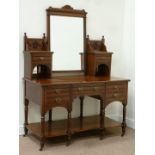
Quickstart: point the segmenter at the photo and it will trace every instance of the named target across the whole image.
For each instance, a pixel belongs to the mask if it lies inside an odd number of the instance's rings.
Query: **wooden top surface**
[[[25,80],[30,82],[44,86],[53,85],[57,85],[61,84],[59,85],[66,84],[82,84],[86,83],[84,84],[91,83],[99,83],[112,82],[119,81],[117,82],[122,81],[130,81],[129,79],[125,79],[113,77],[107,77],[103,76],[105,77],[100,76],[96,77],[98,76],[70,76],[68,77],[55,77],[48,79],[34,79],[32,80],[25,78]]]

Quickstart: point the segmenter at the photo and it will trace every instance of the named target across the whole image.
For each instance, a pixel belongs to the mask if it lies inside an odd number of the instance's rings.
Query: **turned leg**
[[[44,146],[45,140],[44,130],[45,124],[45,116],[43,114],[41,117],[41,135],[40,148],[39,150],[42,151]]]
[[[105,108],[103,103],[103,99],[100,99],[100,140],[102,140],[104,136],[105,130],[104,124],[105,112]]]
[[[124,136],[126,129],[126,103],[123,103],[123,119],[121,127],[122,125],[122,132],[121,136]]]
[[[50,109],[49,112],[49,118],[48,122],[51,123],[52,123],[52,109]]]
[[[69,146],[71,142],[71,110],[68,110],[68,118],[67,131],[67,141],[66,145]]]
[[[83,116],[83,106],[84,96],[80,96],[79,99],[80,97],[80,117],[82,120]]]
[[[25,100],[24,105],[25,106],[24,115],[25,119],[24,124],[24,135],[25,137],[28,133],[28,128],[27,130],[26,125],[28,125],[28,106],[29,102],[26,98]]]

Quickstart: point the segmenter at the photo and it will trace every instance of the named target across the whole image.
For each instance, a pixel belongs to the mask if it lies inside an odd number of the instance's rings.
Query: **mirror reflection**
[[[53,69],[54,71],[58,71],[77,70],[81,70],[81,57],[80,53],[84,52],[84,32],[83,27],[84,29],[83,22],[83,18],[77,17],[60,16],[56,16],[52,15],[51,17],[50,15],[50,37],[51,35],[50,41],[51,51],[53,51]]]

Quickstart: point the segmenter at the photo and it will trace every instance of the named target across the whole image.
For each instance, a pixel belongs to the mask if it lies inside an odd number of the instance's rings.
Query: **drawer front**
[[[70,103],[70,97],[68,96],[58,96],[56,97],[46,98],[46,107],[50,108],[53,107],[66,107],[67,108]]]
[[[97,62],[102,62],[107,63],[111,62],[111,58],[109,57],[106,58],[98,57],[96,59]]]
[[[32,63],[38,63],[42,64],[43,63],[50,63],[51,61],[51,57],[45,56],[36,56],[32,57]]]
[[[73,94],[76,96],[78,96],[83,95],[81,96],[86,95],[99,95],[105,93],[105,86],[84,86],[86,87],[78,86],[80,87],[73,88]]]
[[[121,100],[126,100],[127,96],[127,84],[124,82],[120,83],[122,82],[118,83],[108,84],[106,86],[106,101],[108,102],[120,100],[123,101]]]
[[[69,96],[70,92],[69,88],[46,88],[45,91],[45,97],[46,99],[56,97],[65,96]]]
[[[57,87],[53,88],[54,87],[47,87],[49,88],[45,88],[45,107],[46,111],[52,108],[53,107],[63,107],[67,108],[71,103],[69,102],[71,102],[70,97],[70,91],[68,87],[63,87],[65,88],[59,87],[61,88]]]

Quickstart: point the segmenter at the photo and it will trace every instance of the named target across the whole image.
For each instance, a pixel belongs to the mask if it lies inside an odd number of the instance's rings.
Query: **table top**
[[[48,79],[31,79],[33,80],[25,78],[24,79],[24,80],[37,84],[44,86],[52,85],[67,84],[74,84],[95,83],[99,83],[112,82],[119,81],[117,82],[122,81],[131,81],[128,79],[126,79],[114,77],[96,76],[67,76],[69,77],[65,76],[66,77],[62,76],[64,77],[55,77]]]

